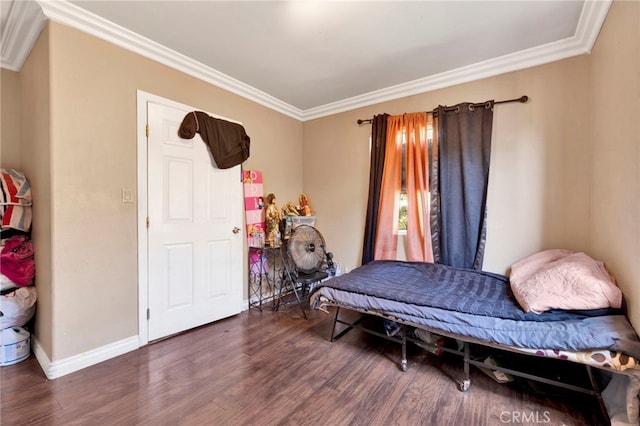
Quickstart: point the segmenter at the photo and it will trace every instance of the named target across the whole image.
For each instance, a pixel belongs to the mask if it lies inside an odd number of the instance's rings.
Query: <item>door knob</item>
[[[233,228],[233,233],[236,234],[238,234],[240,232],[240,228],[236,227]]]

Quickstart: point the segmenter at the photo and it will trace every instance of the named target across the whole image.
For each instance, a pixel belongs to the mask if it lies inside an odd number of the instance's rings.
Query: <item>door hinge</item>
[[[146,312],[147,320],[150,320],[150,309],[148,308]]]
[[[150,128],[148,122],[146,125],[146,137],[149,137],[150,132]]]
[[[150,220],[148,216],[146,219],[146,228],[148,229],[150,224]]]

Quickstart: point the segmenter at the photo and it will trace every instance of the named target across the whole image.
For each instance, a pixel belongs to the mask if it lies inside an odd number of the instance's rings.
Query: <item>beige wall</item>
[[[4,69],[0,69],[0,167],[20,170],[21,166],[20,157],[20,108],[19,73]]]
[[[514,103],[495,106],[488,202],[488,230],[484,269],[505,274],[512,262],[535,251],[556,246],[587,251],[589,242],[589,184],[588,57],[583,56],[525,70],[392,101],[311,121],[304,123],[304,187],[318,215],[318,224],[337,260],[350,269],[360,263],[368,185],[370,125],[358,126],[355,120],[386,112],[390,114],[430,110],[440,104],[452,105],[464,101],[480,102],[489,99],[499,100],[516,98],[526,94],[531,98],[527,104]]]
[[[627,302],[630,319],[636,330],[640,331],[640,2],[614,2],[591,55],[590,66],[591,123],[590,127],[592,159],[591,202],[591,246],[595,255],[603,260],[615,274]]]
[[[52,243],[57,232],[52,227],[52,175],[50,133],[51,125],[50,116],[49,31],[45,28],[22,68],[19,77],[21,105],[20,136],[21,168],[30,182],[33,204],[32,238],[36,265],[36,285],[38,298],[35,333],[41,346],[48,354],[52,353],[54,342],[53,331],[55,324],[55,315],[57,311],[53,305],[58,296],[54,294],[53,272],[54,266]]]
[[[51,250],[52,266],[40,264],[40,250],[36,251],[38,274],[51,273],[53,299],[42,301],[43,309],[56,313],[46,332],[51,333],[51,345],[45,348],[52,362],[138,335],[136,204],[120,203],[120,188],[136,188],[136,90],[141,90],[243,122],[251,141],[251,156],[244,168],[262,170],[265,175],[265,190],[277,193],[279,200],[295,199],[302,190],[302,123],[150,60],[70,28],[50,22],[44,34],[48,34],[50,66],[44,65],[38,78],[50,83],[50,112],[51,116],[50,149],[42,155],[50,158],[52,229]],[[23,117],[31,115],[36,106],[28,103],[23,110]],[[43,96],[38,101],[48,105]]]

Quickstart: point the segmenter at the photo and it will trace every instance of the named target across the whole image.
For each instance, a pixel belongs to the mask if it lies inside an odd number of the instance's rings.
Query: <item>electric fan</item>
[[[324,262],[331,260],[332,254],[326,252],[325,242],[323,237],[317,229],[309,225],[299,225],[292,231],[287,245],[290,257],[299,272],[307,274],[311,274],[320,270]]]

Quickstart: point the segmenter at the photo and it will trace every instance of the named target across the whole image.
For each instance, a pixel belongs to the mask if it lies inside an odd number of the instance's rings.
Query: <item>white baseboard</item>
[[[49,379],[54,379],[121,355],[139,348],[139,336],[134,336],[106,345],[102,347],[57,361],[51,361],[36,338],[32,334],[31,338],[32,350],[45,375]],[[249,309],[249,300],[244,300],[241,307],[241,311],[245,311]]]
[[[42,369],[48,379],[54,379],[104,361],[121,355],[139,348],[139,343],[138,336],[133,336],[104,346],[93,350],[76,355],[57,361],[51,361],[36,338],[32,337],[32,349],[36,358]]]

